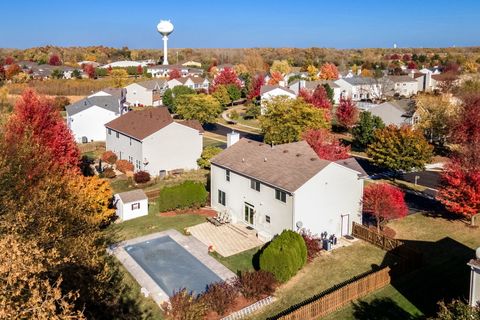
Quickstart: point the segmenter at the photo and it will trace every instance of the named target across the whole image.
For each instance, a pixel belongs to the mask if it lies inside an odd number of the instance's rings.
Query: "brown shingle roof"
[[[105,125],[106,127],[125,134],[136,139],[141,140],[160,130],[173,122],[172,118],[166,107],[159,107],[157,108],[151,108],[143,110],[129,112],[121,116],[106,124]]]
[[[202,133],[204,132],[204,130],[202,126],[198,120],[178,120],[174,122],[176,122],[185,126],[190,127],[197,130]]]
[[[331,163],[330,161],[320,159],[311,147],[304,141],[273,146],[244,138],[239,141],[219,154],[211,160],[212,164],[223,167],[273,186],[290,192],[294,192],[315,175]]]

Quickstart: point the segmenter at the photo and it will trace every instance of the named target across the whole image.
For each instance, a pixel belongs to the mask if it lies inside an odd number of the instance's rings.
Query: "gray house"
[[[398,101],[394,101],[386,102],[376,105],[367,109],[373,115],[380,117],[385,124],[386,125],[394,125],[398,126],[407,125],[413,125],[419,121],[413,109],[410,105],[410,100],[400,100]]]

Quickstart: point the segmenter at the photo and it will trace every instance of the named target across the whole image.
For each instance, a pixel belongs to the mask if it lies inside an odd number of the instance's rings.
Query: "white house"
[[[203,89],[208,91],[210,83],[208,79],[200,77],[183,77],[175,79],[174,79],[167,81],[167,84],[168,88],[172,89],[175,87],[180,85],[188,87],[192,89],[197,90]]]
[[[168,77],[171,70],[175,69],[179,70],[182,76],[184,77],[191,76],[193,77],[202,76],[203,72],[203,70],[198,68],[194,68],[186,66],[180,65],[155,65],[147,67],[147,73],[150,73],[154,78],[167,77]]]
[[[125,60],[123,61],[118,61],[103,65],[99,68],[122,68],[135,67],[142,66],[140,67],[145,67],[147,66],[147,62],[143,61],[131,61]]]
[[[371,114],[377,116],[381,118],[385,125],[394,125],[399,127],[403,125],[414,125],[418,120],[417,116],[415,112],[414,108],[409,105],[409,100],[402,100],[398,101],[390,101],[375,105],[367,109]]]
[[[480,246],[476,251],[476,258],[469,261],[468,265],[471,269],[470,285],[469,300],[470,305],[473,306],[480,304]]]
[[[229,213],[234,223],[242,223],[255,229],[259,238],[266,241],[286,229],[297,230],[302,227],[318,234],[325,232],[339,236],[349,235],[352,230],[352,222],[362,223],[362,207],[363,183],[358,172],[337,163],[320,159],[310,146],[304,141],[273,146],[247,139],[241,139],[229,147],[211,160],[211,205],[216,211]]]
[[[105,124],[119,117],[129,110],[124,105],[125,99],[124,92],[120,89],[105,89],[96,93],[66,107],[67,120],[67,124],[77,142],[105,141]]]
[[[265,85],[260,88],[261,105],[261,113],[264,114],[266,110],[265,109],[265,104],[269,101],[276,97],[283,96],[291,99],[295,99],[297,96],[294,91],[293,91],[288,88],[278,85]]]
[[[293,91],[298,96],[300,91],[302,89],[307,91],[311,93],[319,86],[326,84],[328,84],[333,91],[333,99],[335,104],[339,103],[341,96],[341,88],[334,81],[328,80],[317,80],[313,81],[303,80],[298,80],[293,82],[289,85],[289,89]]]
[[[203,129],[197,120],[188,120],[175,122],[165,106],[157,108],[150,108],[138,111],[132,111],[106,124],[106,149],[114,152],[119,159],[127,160],[133,164],[136,171],[147,171],[153,176],[165,174],[173,170],[181,169],[186,170],[197,169],[197,160],[201,155],[203,147]]]
[[[126,91],[126,100],[130,105],[135,106],[160,106],[162,103],[162,94],[166,89],[167,85],[165,80],[149,80],[137,83],[133,83],[125,87]]]
[[[397,95],[406,97],[410,97],[417,94],[419,90],[418,81],[410,76],[404,75],[400,75],[396,76],[394,75],[390,75],[386,76],[386,80],[384,83],[386,87],[384,91],[386,96],[392,96]]]
[[[355,77],[347,77],[336,80],[335,82],[340,88],[342,97],[351,98],[353,101],[370,100],[380,99],[383,98],[382,85],[382,81],[380,80],[369,77],[353,76]]]
[[[142,189],[137,189],[129,191],[120,193],[114,195],[114,205],[116,210],[116,214],[121,221],[125,221],[143,216],[148,215],[148,199],[146,195]]]

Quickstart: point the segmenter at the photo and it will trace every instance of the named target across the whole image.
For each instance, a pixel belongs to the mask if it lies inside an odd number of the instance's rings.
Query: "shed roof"
[[[142,189],[137,189],[129,191],[128,191],[116,194],[121,198],[119,199],[121,199],[123,203],[129,203],[142,200],[148,199],[145,193]]]

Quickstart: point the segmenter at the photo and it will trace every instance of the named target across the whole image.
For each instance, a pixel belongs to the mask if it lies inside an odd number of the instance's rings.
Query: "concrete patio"
[[[263,245],[264,243],[256,237],[256,231],[248,229],[244,224],[227,224],[219,226],[216,226],[208,222],[203,223],[189,228],[190,234],[203,243],[208,246],[213,245],[216,252],[225,257],[231,256],[256,247]]]

